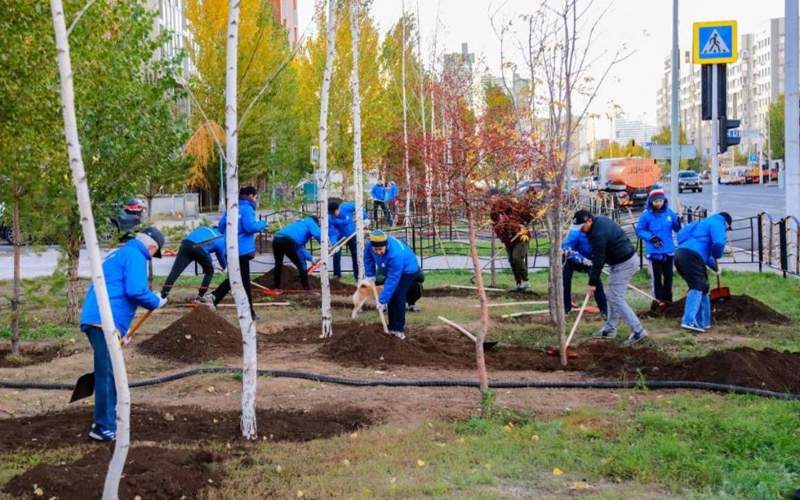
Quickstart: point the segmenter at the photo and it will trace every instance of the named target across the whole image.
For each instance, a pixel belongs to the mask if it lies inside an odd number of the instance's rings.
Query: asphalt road
[[[784,191],[779,189],[776,185],[719,185],[719,194],[720,211],[728,211],[734,219],[750,217],[762,212],[767,212],[775,218],[781,218],[785,213]],[[701,193],[684,192],[679,196],[685,208],[701,206],[711,210],[711,184],[705,184]],[[669,191],[668,184],[665,189]]]

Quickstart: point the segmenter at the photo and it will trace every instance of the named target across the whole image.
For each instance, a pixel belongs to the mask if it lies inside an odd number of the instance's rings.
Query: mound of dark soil
[[[223,357],[241,355],[242,349],[242,341],[241,332],[221,316],[207,307],[197,307],[152,337],[140,343],[138,348],[144,353],[166,360],[197,364]]]
[[[473,344],[456,331],[443,328],[411,328],[406,333],[406,339],[401,341],[384,334],[378,325],[363,325],[348,323],[334,329],[334,338],[319,341],[321,345],[318,351],[322,356],[345,366],[356,366],[386,369],[392,366],[406,366],[433,367],[447,369],[470,369],[475,367],[475,350]],[[557,357],[551,356],[541,349],[499,345],[485,352],[487,367],[494,370],[521,370],[554,371],[564,369],[572,371],[583,371],[600,376],[624,376],[637,373],[638,369],[654,364],[663,365],[669,360],[665,355],[647,348],[623,348],[611,343],[587,343],[580,347],[580,358],[571,361],[567,368],[562,368]],[[293,330],[296,335],[306,336],[306,332],[302,328]]]
[[[715,351],[701,357],[692,358],[665,368],[664,377],[675,380],[687,380],[711,382],[800,394],[800,354],[776,351],[771,349],[757,350],[747,347],[740,347],[731,350]]]
[[[236,411],[214,410],[196,407],[164,407],[134,406],[131,417],[132,427],[132,440],[166,442],[180,444],[213,441],[231,442],[240,439],[240,413]],[[258,434],[275,441],[303,442],[348,433],[370,425],[375,421],[367,411],[352,407],[332,407],[308,411],[281,409],[257,409]],[[80,407],[59,412],[0,420],[0,454],[20,448],[33,449],[51,449],[72,446],[87,442],[87,434],[92,418],[92,407]]]
[[[10,368],[34,365],[49,362],[58,358],[69,357],[80,350],[78,348],[60,345],[39,345],[27,342],[22,344],[20,357],[11,356],[11,352],[10,348],[7,344],[0,347],[0,368]]]
[[[753,297],[746,295],[735,295],[724,301],[715,302],[712,306],[712,318],[715,323],[728,324],[738,323],[743,324],[765,323],[772,324],[789,324],[791,320]],[[652,309],[643,314],[650,317],[682,318],[685,302],[685,297],[668,305],[663,309],[654,305]]]
[[[281,289],[284,290],[298,291],[303,292],[299,273],[295,267],[285,264],[282,271],[281,282]],[[343,294],[347,293],[352,294],[355,290],[355,286],[341,282],[333,277],[330,281],[330,286],[333,293],[339,293]],[[269,288],[275,288],[274,269],[273,269],[255,279],[256,283]],[[321,289],[321,281],[317,276],[309,275],[309,285],[312,290],[317,290]]]
[[[222,457],[212,452],[170,449],[154,447],[133,447],[129,451],[119,491],[120,499],[152,499],[198,498],[201,489],[217,487],[223,478],[221,466]],[[102,496],[105,477],[112,451],[110,445],[98,448],[74,462],[66,464],[51,464],[41,463],[10,480],[4,487],[5,492],[21,498],[57,498],[61,500],[98,498]]]

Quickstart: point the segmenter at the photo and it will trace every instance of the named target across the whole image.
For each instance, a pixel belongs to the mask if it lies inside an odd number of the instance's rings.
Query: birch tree
[[[354,151],[353,172],[356,215],[356,227],[358,274],[361,279],[365,278],[364,247],[365,249],[363,206],[364,208],[362,151],[361,144],[361,100],[359,75],[360,61],[360,53],[359,49],[360,39],[360,0],[350,0],[350,20],[352,37],[352,70],[351,83],[352,87],[353,139]]]
[[[433,224],[432,179],[433,172],[430,164],[427,159],[427,151],[423,149],[423,160],[425,179],[425,187],[426,213],[429,224]],[[423,142],[423,148],[427,145],[425,82],[424,71],[419,76],[418,80],[419,88],[419,98],[421,123]],[[417,34],[417,58],[420,65],[424,64],[422,58],[421,21],[419,11],[419,1],[417,1],[417,24],[416,28]]]
[[[409,162],[408,127],[408,112],[406,82],[406,53],[407,23],[405,5],[405,0],[402,0],[402,19],[403,23],[402,30],[401,57],[401,71],[403,126],[403,145],[404,149],[403,158],[403,165],[406,183],[405,211],[404,224],[409,226],[411,217],[411,200],[412,196],[410,167]]]
[[[104,483],[103,500],[115,500],[118,496],[118,490],[130,443],[130,395],[124,359],[115,326],[103,272],[102,263],[93,216],[88,185],[79,142],[69,45],[64,10],[61,0],[50,0],[54,27],[64,129],[70,166],[77,197],[83,234],[89,256],[92,280],[97,298],[105,340],[110,354],[117,397],[117,432],[114,450]]]
[[[329,193],[328,148],[328,107],[335,52],[335,47],[338,0],[328,0],[327,48],[326,63],[323,77],[320,101],[319,136],[320,163],[317,173],[317,182],[320,192],[321,216],[321,230],[320,269],[322,301],[321,311],[322,321],[322,338],[332,336],[332,323],[330,281],[328,270],[328,265],[330,244],[328,226],[329,218],[327,208]]]
[[[239,12],[239,0],[230,0],[228,7],[225,87],[226,170],[227,190],[227,209],[226,246],[229,257],[228,268],[228,276],[231,286],[231,291],[235,302],[243,344],[242,406],[241,425],[242,434],[245,439],[255,439],[257,435],[255,405],[257,378],[256,327],[242,280],[240,264],[238,258],[239,185],[237,155],[238,123],[237,102],[237,84],[238,72],[237,55]]]

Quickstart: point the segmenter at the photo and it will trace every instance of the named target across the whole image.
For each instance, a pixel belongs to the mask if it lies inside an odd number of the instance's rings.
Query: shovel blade
[[[76,382],[75,387],[71,396],[70,403],[93,395],[95,387],[95,381],[94,372],[83,374]]]
[[[729,287],[722,287],[718,288],[710,290],[710,299],[714,302],[722,300],[723,301],[731,297],[731,293]]]

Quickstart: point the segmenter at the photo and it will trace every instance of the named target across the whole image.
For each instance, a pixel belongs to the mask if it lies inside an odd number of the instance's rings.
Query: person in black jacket
[[[596,288],[601,282],[601,274],[604,266],[608,264],[610,269],[606,292],[608,304],[608,316],[606,324],[592,336],[597,338],[610,339],[616,337],[618,325],[621,319],[630,327],[631,333],[624,345],[630,345],[640,341],[648,335],[635,313],[627,303],[625,299],[627,288],[633,275],[637,271],[636,252],[630,240],[619,225],[607,217],[601,216],[594,217],[589,211],[579,210],[573,216],[573,228],[581,231],[586,234],[592,246],[592,265],[589,275],[587,293],[593,294]]]

